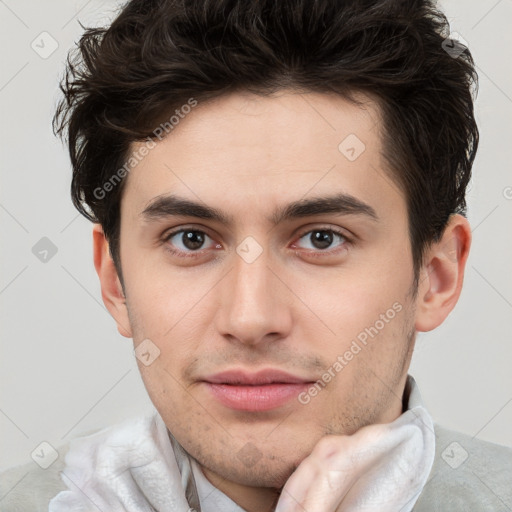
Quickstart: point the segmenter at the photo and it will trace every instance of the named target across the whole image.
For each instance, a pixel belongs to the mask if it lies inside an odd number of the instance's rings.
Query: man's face
[[[136,347],[144,342],[161,353],[150,365],[138,364],[150,397],[173,435],[204,468],[229,481],[257,487],[280,487],[325,434],[351,434],[364,425],[392,421],[402,413],[402,393],[414,338],[415,305],[412,299],[413,270],[405,198],[385,172],[379,133],[381,123],[374,103],[362,109],[335,95],[287,93],[269,97],[235,94],[196,106],[129,174],[121,205],[120,253],[130,325]],[[331,198],[342,194],[353,197],[367,208],[338,209],[340,202],[332,201],[329,208],[284,210],[292,203]],[[180,213],[164,201],[170,195],[214,209],[225,217],[221,220]],[[283,371],[293,378],[259,373],[265,370]]]

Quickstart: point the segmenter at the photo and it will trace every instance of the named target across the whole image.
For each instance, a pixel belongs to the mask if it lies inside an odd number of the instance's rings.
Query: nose
[[[235,252],[233,259],[233,266],[222,282],[221,300],[216,318],[216,328],[221,335],[233,342],[247,345],[260,346],[268,342],[288,337],[292,324],[292,294],[286,284],[285,276],[279,276],[280,272],[270,260],[268,252],[264,250],[254,261],[247,260]]]

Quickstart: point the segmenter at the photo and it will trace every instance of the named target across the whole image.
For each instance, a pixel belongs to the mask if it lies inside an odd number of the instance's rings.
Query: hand
[[[365,426],[350,436],[324,436],[317,444],[310,455],[304,459],[286,483],[274,512],[411,512],[433,464],[434,436],[430,422],[424,418],[421,412],[408,411],[392,423]]]

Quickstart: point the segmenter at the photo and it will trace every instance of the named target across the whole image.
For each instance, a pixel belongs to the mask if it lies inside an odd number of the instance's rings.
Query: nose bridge
[[[289,319],[289,312],[286,307],[286,301],[282,297],[279,282],[271,268],[271,260],[270,253],[254,240],[249,237],[237,247],[233,259],[233,266],[224,284],[223,298],[218,318],[218,329],[223,335],[238,339],[240,342],[254,344],[265,339],[266,335],[273,334],[284,335],[290,324]]]

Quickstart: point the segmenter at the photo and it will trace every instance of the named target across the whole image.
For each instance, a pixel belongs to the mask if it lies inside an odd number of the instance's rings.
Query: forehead
[[[188,114],[181,116],[169,135],[157,144],[128,174],[121,209],[135,217],[156,197],[167,194],[175,194],[221,209],[230,209],[239,220],[258,210],[268,218],[277,206],[312,195],[317,196],[339,192],[349,194],[368,204],[376,204],[375,209],[390,207],[403,198],[383,167],[379,110],[376,103],[362,96],[363,106],[357,105],[337,95],[288,91],[264,97],[246,93],[236,93],[197,105]],[[144,143],[135,143],[131,147],[135,152]]]

